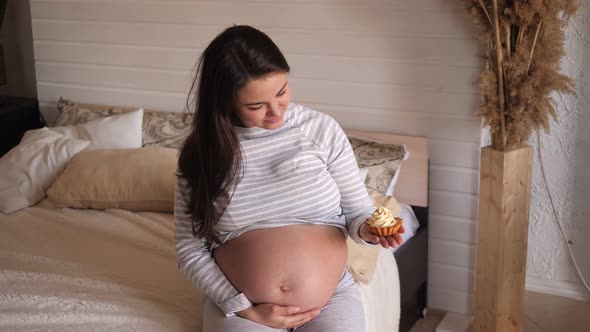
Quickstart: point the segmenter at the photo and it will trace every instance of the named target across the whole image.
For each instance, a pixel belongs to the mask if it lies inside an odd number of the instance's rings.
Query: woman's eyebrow
[[[259,105],[263,103],[264,102],[253,102],[255,103],[242,104],[245,106],[250,106]],[[288,83],[288,81],[286,81],[279,91],[278,91],[276,95],[279,95],[281,93]]]
[[[279,91],[278,90],[277,95],[281,93],[282,90],[283,92],[283,90],[286,86],[288,82],[289,81],[286,81]]]

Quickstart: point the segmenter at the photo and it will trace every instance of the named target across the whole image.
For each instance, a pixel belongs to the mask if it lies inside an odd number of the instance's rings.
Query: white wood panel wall
[[[44,112],[50,120],[55,116],[55,104],[60,96],[81,102],[143,107],[153,109],[183,111],[192,71],[200,52],[215,35],[230,24],[251,24],[268,33],[284,52],[292,68],[293,100],[333,115],[344,127],[430,137],[431,165],[431,217],[429,307],[464,313],[471,311],[473,285],[475,226],[477,215],[480,121],[474,114],[479,105],[475,83],[479,72],[478,43],[474,40],[471,23],[456,0],[234,0],[198,1],[132,0],[31,0],[31,6],[38,95]]]

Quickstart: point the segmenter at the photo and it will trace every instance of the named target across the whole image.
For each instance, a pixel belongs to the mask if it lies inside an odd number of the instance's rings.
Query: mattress
[[[0,331],[78,331],[101,330],[138,331],[200,331],[202,294],[190,284],[177,269],[173,241],[173,218],[171,214],[146,212],[136,213],[118,209],[102,210],[55,209],[46,200],[35,206],[27,208],[8,216],[0,213],[0,325]],[[397,331],[399,320],[399,278],[394,258],[390,251],[381,248],[378,257],[378,264],[372,281],[367,285],[359,284],[365,306],[367,332]]]

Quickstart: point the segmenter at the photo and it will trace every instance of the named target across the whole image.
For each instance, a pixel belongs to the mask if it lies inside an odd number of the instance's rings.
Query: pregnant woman
[[[364,332],[364,314],[359,292],[345,265],[347,256],[346,237],[363,244],[381,244],[385,249],[402,243],[400,235],[380,237],[369,232],[366,221],[375,209],[360,178],[355,158],[346,136],[335,120],[324,114],[290,102],[289,66],[279,49],[265,33],[248,26],[234,26],[225,30],[212,41],[201,56],[194,86],[194,125],[180,152],[175,203],[175,239],[180,271],[206,294],[203,316],[203,332],[244,331],[341,331]]]

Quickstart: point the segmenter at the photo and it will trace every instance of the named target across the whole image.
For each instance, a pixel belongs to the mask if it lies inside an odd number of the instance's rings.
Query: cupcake
[[[399,229],[403,222],[401,218],[393,216],[389,209],[382,206],[377,209],[371,216],[367,221],[370,230],[373,234],[381,236],[389,236],[395,234]]]

